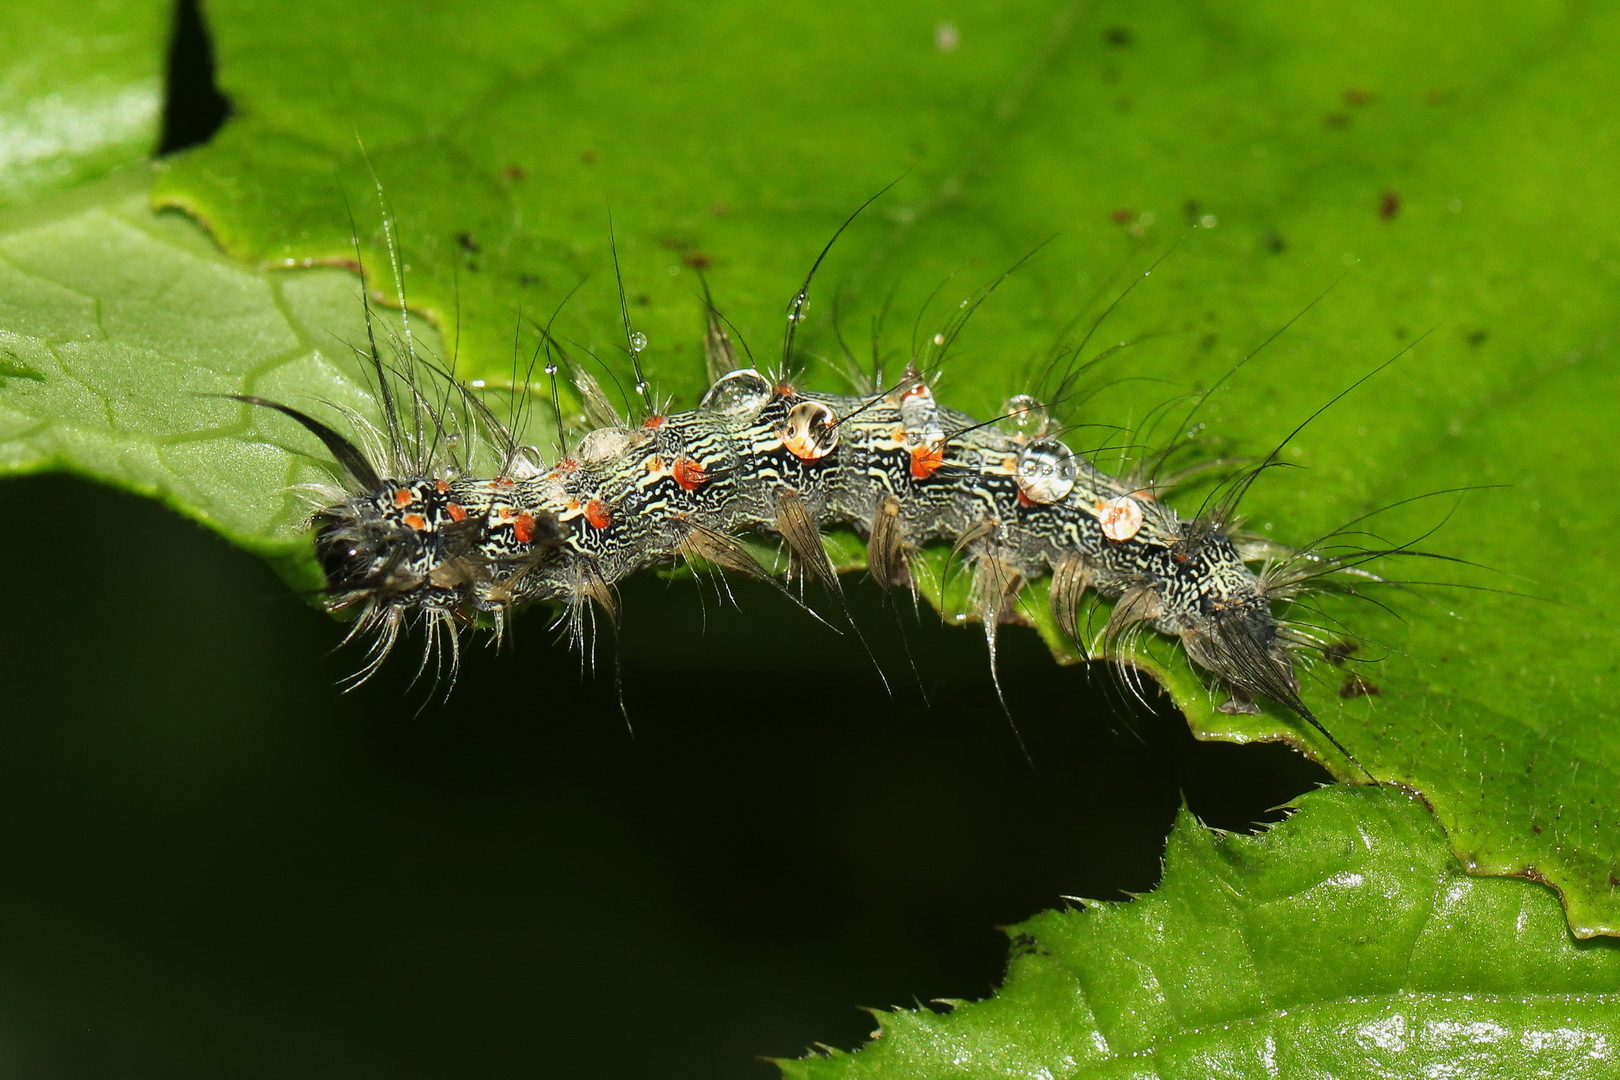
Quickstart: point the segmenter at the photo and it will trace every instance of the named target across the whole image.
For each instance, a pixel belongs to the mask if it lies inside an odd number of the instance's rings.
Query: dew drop
[[[621,427],[605,427],[592,430],[581,438],[574,455],[583,464],[597,464],[617,459],[627,451],[632,443],[633,432]]]
[[[1119,496],[1103,503],[1100,508],[1099,521],[1103,532],[1111,541],[1122,542],[1132,539],[1141,529],[1144,519],[1144,515],[1141,505],[1129,496]]]
[[[531,445],[517,447],[513,454],[505,474],[516,480],[531,480],[543,474],[542,456],[537,448]]]
[[[1068,496],[1075,486],[1077,470],[1074,455],[1065,445],[1055,439],[1037,439],[1022,449],[1017,459],[1016,480],[1020,490],[1030,502],[1043,505],[1057,502]]]
[[[1039,436],[1045,432],[1051,419],[1045,406],[1039,399],[1027,394],[1017,394],[1007,400],[1003,411],[1019,432]]]
[[[802,401],[790,411],[782,428],[783,445],[800,460],[813,461],[823,458],[837,446],[839,435],[836,413],[828,406],[820,401]]]
[[[773,392],[771,383],[758,371],[750,368],[735,370],[723,376],[712,385],[701,400],[700,409],[732,416],[751,416],[761,411],[770,400]]]
[[[629,336],[629,345],[633,353],[639,353],[647,347],[648,340],[645,334],[639,331],[634,331]]]

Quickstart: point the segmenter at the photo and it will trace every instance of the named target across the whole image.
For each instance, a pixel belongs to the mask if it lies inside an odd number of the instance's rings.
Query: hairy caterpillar
[[[343,484],[320,489],[312,524],[331,609],[355,614],[351,635],[370,639],[369,657],[357,680],[373,675],[413,621],[425,627],[424,671],[436,655],[454,670],[462,624],[490,622],[498,636],[514,608],[547,601],[561,605],[576,643],[594,610],[616,618],[615,584],[645,566],[685,560],[767,579],[771,574],[742,538],[779,537],[798,576],[840,588],[821,536],[827,527],[850,526],[865,538],[869,572],[886,588],[909,585],[911,555],[923,545],[945,541],[971,570],[973,609],[985,627],[994,671],[997,626],[1013,619],[1021,586],[1048,575],[1054,620],[1077,643],[1084,643],[1077,609],[1088,590],[1114,602],[1100,651],[1111,656],[1126,635],[1150,630],[1174,638],[1228,695],[1223,711],[1256,712],[1255,697],[1268,698],[1295,712],[1355,761],[1300,699],[1295,656],[1328,644],[1279,610],[1308,590],[1323,588],[1386,551],[1293,550],[1237,530],[1234,510],[1245,489],[1277,455],[1242,473],[1196,516],[1184,518],[1160,499],[1170,485],[1148,474],[1112,477],[1056,436],[1034,397],[1014,397],[1003,416],[987,424],[935,401],[924,357],[913,357],[900,380],[850,395],[806,391],[792,380],[793,341],[814,268],[790,305],[780,368],[770,375],[738,364],[722,319],[709,307],[707,343],[713,382],[696,408],[676,413],[655,409],[638,362],[645,340],[624,320],[643,415],[631,423],[617,414],[588,373],[575,373],[594,426],[546,467],[472,391],[417,357],[407,331],[398,365],[385,361],[373,334],[366,350],[382,419],[380,427],[350,414],[358,443],[297,408],[253,396],[239,399],[285,413],[319,438],[335,457]],[[935,363],[972,309],[932,339]],[[545,332],[555,408],[559,343]],[[423,383],[417,369],[437,372],[437,383]]]

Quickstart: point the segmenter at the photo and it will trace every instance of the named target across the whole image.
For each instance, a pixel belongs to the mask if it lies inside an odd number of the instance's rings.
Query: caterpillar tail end
[[[1226,714],[1254,714],[1260,711],[1253,698],[1264,696],[1284,706],[1317,731],[1371,783],[1381,782],[1315,715],[1299,696],[1297,678],[1289,649],[1277,639],[1277,624],[1263,606],[1231,609],[1181,637],[1193,661],[1216,675],[1229,690],[1231,697],[1218,708]]]

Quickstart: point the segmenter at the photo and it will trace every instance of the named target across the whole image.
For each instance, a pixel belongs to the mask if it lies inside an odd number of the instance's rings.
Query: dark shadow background
[[[581,677],[579,659],[553,640],[543,612],[518,621],[516,643],[503,654],[474,647],[449,704],[421,709],[403,655],[373,684],[344,696],[332,684],[357,666],[356,650],[332,651],[342,628],[293,594],[260,562],[153,503],[65,477],[37,477],[0,484],[10,618],[0,662],[6,704],[0,742],[0,1071],[26,1076],[328,1076],[557,1075],[769,1078],[757,1055],[797,1056],[813,1042],[855,1046],[872,1025],[856,1008],[988,994],[1003,972],[1006,926],[1074,895],[1107,899],[1154,885],[1168,825],[1182,797],[1209,824],[1241,830],[1325,775],[1285,748],[1196,743],[1175,711],[1132,708],[1104,676],[1055,665],[1031,631],[1006,630],[1003,677],[1033,768],[993,700],[980,633],[945,627],[929,612],[901,619],[921,680],[909,677],[900,629],[875,588],[851,582],[851,606],[896,686],[890,699],[857,641],[836,635],[767,587],[737,588],[741,611],[723,607],[698,584],[643,575],[624,588],[623,660],[634,738],[617,710],[611,675]]]
[[[289,590],[260,562],[151,502],[60,476],[0,483],[0,535],[9,613],[0,657],[0,1074],[35,1077],[420,1077],[524,1074],[769,1080],[761,1055],[798,1056],[814,1042],[857,1046],[873,1023],[856,1008],[986,996],[1004,971],[1004,927],[1074,895],[1106,899],[1153,887],[1171,816],[1183,799],[1210,825],[1241,830],[1327,776],[1283,747],[1197,744],[1173,709],[1148,710],[1094,670],[1058,668],[1031,631],[1005,631],[1002,673],[1028,758],[992,695],[981,634],[886,609],[876,588],[850,583],[852,611],[895,685],[891,698],[854,637],[835,634],[767,587],[736,585],[740,612],[696,584],[643,575],[624,589],[623,667],[633,738],[618,711],[609,645],[593,677],[533,612],[503,655],[474,647],[448,704],[422,706],[405,656],[355,694],[333,688],[360,664],[358,650],[332,651],[343,629]],[[228,116],[195,0],[179,4],[162,153],[205,142]]]

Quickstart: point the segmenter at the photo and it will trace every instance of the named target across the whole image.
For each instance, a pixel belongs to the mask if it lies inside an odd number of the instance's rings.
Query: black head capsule
[[[347,607],[362,601],[387,603],[398,602],[426,585],[439,544],[422,513],[390,513],[394,508],[383,498],[360,496],[316,515],[314,544],[317,559],[323,570],[334,607]]]

